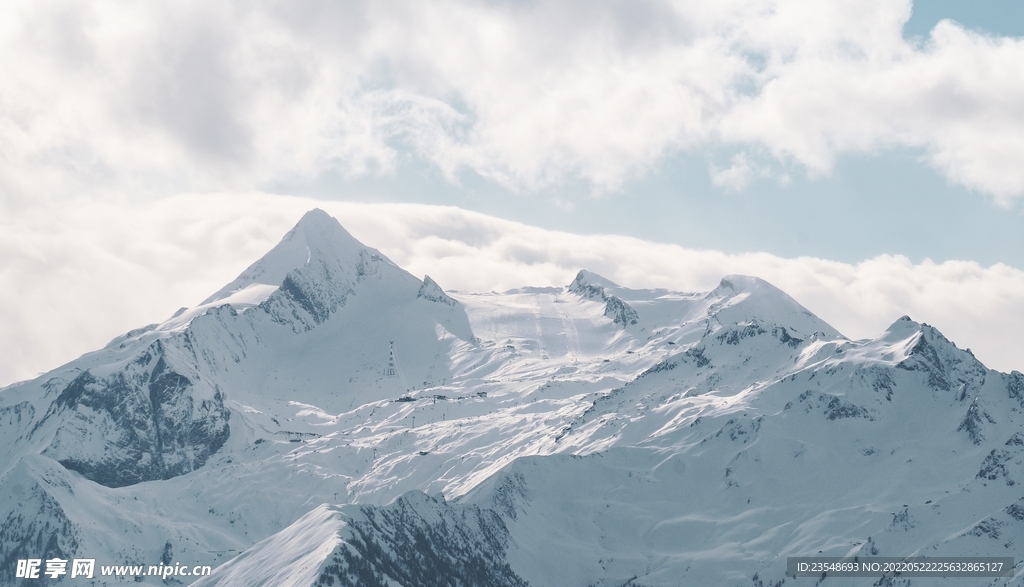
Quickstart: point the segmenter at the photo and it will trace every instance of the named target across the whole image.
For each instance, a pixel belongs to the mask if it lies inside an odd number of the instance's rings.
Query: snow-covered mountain
[[[133,331],[53,372],[0,390],[0,584],[16,584],[15,561],[28,558],[96,558],[98,564],[214,566],[196,585],[463,585],[566,586],[773,585],[804,581],[785,577],[786,556],[855,554],[1019,556],[1024,528],[1024,374],[992,371],[930,327],[902,317],[875,340],[850,341],[778,289],[754,277],[728,276],[707,294],[628,289],[584,270],[564,288],[525,288],[487,295],[446,291],[430,277],[419,280],[355,239],[323,211],[313,210],[264,257],[196,308],[184,308],[166,321]],[[1024,584],[1024,568],[1011,579],[956,579],[956,584]],[[824,579],[824,583],[873,585],[878,579]]]

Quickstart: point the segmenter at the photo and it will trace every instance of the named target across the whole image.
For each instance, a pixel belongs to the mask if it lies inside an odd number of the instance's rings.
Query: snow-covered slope
[[[361,506],[320,506],[284,530],[261,542],[221,567],[211,576],[196,582],[197,587],[212,585],[252,586],[257,585],[358,585],[362,587],[388,587],[395,584],[412,587],[432,587],[438,585],[484,585],[496,587],[528,587],[509,567],[504,554],[510,538],[501,518],[493,511],[472,506],[450,506],[441,499],[433,499],[420,492],[411,492],[385,507]]]
[[[565,288],[527,288],[488,294],[446,292],[430,278],[417,279],[354,239],[322,211],[312,211],[267,255],[198,306],[136,331],[41,377],[0,390],[0,582],[10,583],[16,559],[86,556],[107,564],[157,564],[164,559],[218,567],[202,585],[427,585],[432,583],[547,586],[634,585],[770,585],[784,581],[785,556],[852,553],[1009,555],[1024,541],[1024,426],[1024,375],[994,373],[932,328],[903,317],[874,341],[850,341],[772,285],[752,277],[728,276],[710,293],[628,289],[584,270]]]
[[[502,511],[518,549],[509,560],[534,585],[620,585],[634,577],[637,585],[744,585],[756,579],[767,585],[784,581],[785,556],[829,555],[928,556],[1014,556],[1024,532],[1022,491],[1021,376],[990,372],[931,328],[902,318],[879,339],[858,345],[839,339],[794,344],[791,357],[755,374],[736,367],[790,346],[767,331],[734,342],[731,329],[666,360],[643,376],[600,399],[561,441],[574,447],[567,456],[522,458],[474,489],[466,501]]]

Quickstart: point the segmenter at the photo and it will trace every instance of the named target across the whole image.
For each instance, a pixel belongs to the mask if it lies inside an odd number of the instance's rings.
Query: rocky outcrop
[[[100,378],[87,370],[70,382],[53,403],[37,429],[46,429],[49,422],[57,422],[54,437],[43,453],[93,481],[109,487],[119,487],[156,479],[166,479],[189,472],[199,467],[224,444],[229,435],[229,412],[224,403],[225,398],[219,388],[200,385],[173,368],[165,356],[165,344],[159,341],[120,370]]]
[[[635,309],[619,298],[609,293],[604,286],[593,283],[595,275],[581,270],[573,281],[568,287],[569,292],[590,299],[600,299],[605,302],[604,316],[612,319],[613,323],[620,324],[624,327],[628,325],[634,325],[638,323],[639,317]]]
[[[404,494],[389,506],[321,505],[278,533],[257,544],[197,583],[197,587],[263,584],[285,584],[297,587],[392,587],[432,587],[440,585],[484,585],[496,587],[529,587],[510,567],[505,556],[511,538],[502,518],[492,510],[470,505],[454,505],[417,491]]]
[[[321,586],[386,587],[397,584],[409,587],[431,587],[437,585],[485,585],[497,587],[528,587],[526,582],[512,571],[505,559],[505,549],[509,539],[505,525],[495,512],[471,506],[451,506],[417,491],[402,497],[388,507],[362,507],[360,515],[348,523],[352,534],[331,556],[314,585]]]
[[[417,298],[433,302],[451,306],[457,306],[458,302],[446,294],[443,290],[433,279],[428,276],[424,276],[423,284],[418,291]]]

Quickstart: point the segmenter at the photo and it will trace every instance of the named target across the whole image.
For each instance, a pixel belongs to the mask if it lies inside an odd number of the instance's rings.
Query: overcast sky
[[[0,385],[34,375],[209,295],[275,243],[306,208],[319,204],[360,238],[418,274],[429,273],[447,288],[485,290],[566,283],[582,264],[627,286],[706,290],[728,271],[759,275],[781,287],[851,337],[873,337],[903,313],[930,322],[995,369],[1024,369],[1024,189],[1024,8],[1018,0],[939,1],[846,0],[605,1],[510,2],[4,2],[0,13]]]

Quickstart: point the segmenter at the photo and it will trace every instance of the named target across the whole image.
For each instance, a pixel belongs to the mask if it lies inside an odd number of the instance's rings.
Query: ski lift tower
[[[390,340],[390,347],[388,363],[385,373],[385,376],[390,377],[396,377],[396,362],[394,350],[394,342]]]
[[[394,349],[394,341],[390,341],[390,346],[388,363],[384,373],[385,378],[398,378],[400,381],[403,388],[408,392],[408,384],[406,381]]]

